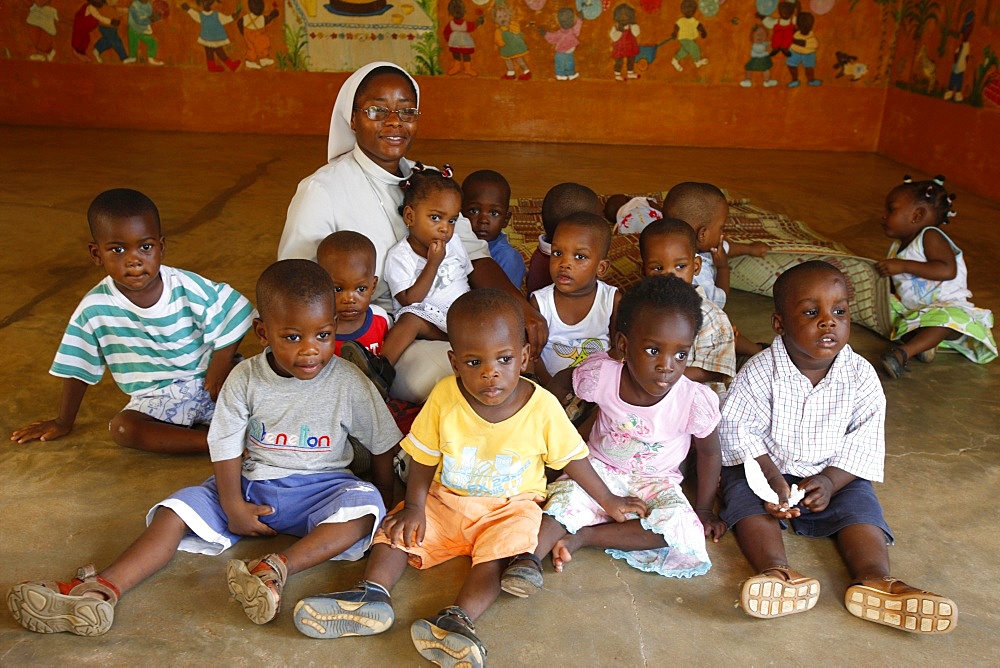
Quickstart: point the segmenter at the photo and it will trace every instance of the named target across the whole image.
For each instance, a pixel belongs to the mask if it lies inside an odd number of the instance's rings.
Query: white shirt
[[[438,268],[430,289],[421,303],[433,305],[446,314],[454,300],[471,290],[467,277],[472,271],[472,264],[461,241],[455,233],[446,245],[445,256]],[[394,296],[413,286],[421,272],[427,264],[427,259],[418,255],[405,238],[390,249],[385,262],[383,278],[393,296],[394,313],[398,313],[402,306]]]
[[[719,429],[724,466],[740,465],[748,458],[768,454],[781,473],[804,477],[815,475],[830,465],[860,478],[879,483],[883,480],[885,443],[884,432],[886,401],[878,376],[872,365],[846,345],[837,356],[826,375],[815,387],[793,364],[779,335],[768,349],[754,356],[737,375],[723,404],[723,419]]]

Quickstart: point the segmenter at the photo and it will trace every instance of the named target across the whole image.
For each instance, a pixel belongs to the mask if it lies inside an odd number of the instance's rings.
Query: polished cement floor
[[[1000,665],[1000,585],[998,521],[1000,362],[982,368],[953,355],[940,355],[931,366],[914,363],[912,374],[885,385],[888,398],[886,483],[876,487],[898,542],[890,551],[896,576],[956,600],[960,613],[957,629],[947,636],[920,637],[862,621],[847,613],[842,602],[848,576],[832,542],[790,536],[786,542],[792,566],[819,579],[824,592],[814,611],[764,622],[745,616],[737,606],[739,585],[751,572],[730,534],[709,548],[715,566],[705,577],[678,581],[638,572],[596,550],[581,551],[563,574],[547,573],[545,590],[527,601],[502,596],[477,624],[492,666],[591,665]],[[299,180],[323,163],[326,138],[225,136],[0,127],[0,229],[5,240],[1,263],[0,330],[2,404],[0,422],[7,433],[30,420],[55,416],[60,384],[46,373],[66,321],[81,295],[102,277],[87,259],[85,210],[96,192],[127,185],[145,191],[158,203],[164,220],[169,262],[230,283],[250,296],[257,276],[273,259],[289,200]],[[289,580],[278,619],[263,628],[252,625],[225,589],[225,561],[228,556],[248,558],[283,548],[290,538],[244,541],[219,558],[179,553],[170,565],[119,602],[112,631],[99,638],[34,634],[0,613],[0,665],[205,665],[423,665],[409,641],[408,624],[450,603],[468,566],[459,559],[424,573],[408,572],[393,593],[398,623],[383,636],[323,642],[296,633],[290,615],[294,602],[306,595],[349,587],[362,575],[363,563],[327,563]],[[889,246],[878,225],[884,195],[909,168],[877,155],[763,151],[437,142],[418,142],[411,155],[432,164],[453,163],[459,175],[490,166],[506,174],[518,196],[540,196],[557,181],[576,180],[604,193],[663,190],[679,180],[709,180],[766,208],[797,218],[862,254],[880,258]],[[198,483],[211,473],[207,457],[167,457],[119,449],[108,440],[107,421],[126,399],[107,378],[89,392],[73,433],[56,442],[3,445],[4,483],[0,489],[0,588],[25,579],[67,578],[89,561],[103,567],[141,531],[147,507],[179,487]],[[1000,312],[996,259],[1000,254],[1000,203],[959,191],[953,237],[966,252],[976,304]],[[731,318],[756,341],[769,337],[769,299],[734,292]],[[877,359],[886,342],[856,326],[850,343],[871,361]],[[255,342],[244,342],[243,353],[257,352]]]

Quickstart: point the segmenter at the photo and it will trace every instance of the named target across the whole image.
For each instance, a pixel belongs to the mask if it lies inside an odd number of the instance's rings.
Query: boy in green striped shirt
[[[157,208],[146,195],[131,189],[113,189],[96,196],[87,213],[92,239],[88,245],[91,258],[109,274],[84,297],[71,318],[49,373],[64,379],[58,418],[32,423],[13,432],[11,439],[20,443],[33,440],[50,441],[70,433],[87,388],[99,382],[106,367],[131,401],[109,422],[113,441],[119,445],[152,452],[171,453],[208,452],[206,431],[190,427],[210,422],[216,397],[233,366],[237,347],[250,327],[253,309],[249,301],[227,284],[213,282],[193,273],[161,264],[165,244]]]

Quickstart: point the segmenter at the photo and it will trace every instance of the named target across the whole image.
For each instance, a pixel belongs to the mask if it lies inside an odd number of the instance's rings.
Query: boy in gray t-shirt
[[[325,270],[307,260],[284,260],[266,269],[257,283],[258,316],[253,327],[266,351],[238,365],[223,386],[208,437],[215,475],[199,487],[182,489],[149,511],[145,533],[100,574],[90,565],[83,567],[72,582],[29,582],[14,586],[6,597],[13,616],[27,629],[44,633],[67,631],[79,635],[100,635],[111,628],[117,598],[168,564],[175,549],[217,555],[244,536],[268,536],[283,533],[302,537],[285,551],[249,561],[230,560],[227,565],[228,587],[254,623],[263,624],[275,618],[286,577],[329,559],[357,560],[366,551],[391,499],[392,479],[391,449],[403,438],[374,386],[354,366],[334,356],[336,321],[333,284]],[[372,453],[374,485],[357,479],[347,468],[354,457],[348,434]]]

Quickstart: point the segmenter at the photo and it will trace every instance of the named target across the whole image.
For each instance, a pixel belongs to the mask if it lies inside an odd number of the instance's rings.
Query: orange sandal
[[[879,580],[866,580],[849,587],[845,595],[845,605],[850,613],[864,620],[886,625],[905,631],[926,634],[943,634],[952,631],[957,621],[957,607],[952,600],[936,594],[914,588],[895,578],[885,577]]]
[[[746,580],[742,585],[740,603],[744,612],[752,617],[763,618],[773,618],[806,611],[814,607],[819,597],[820,583],[815,579],[802,576],[786,566],[776,566],[764,569],[761,573]],[[779,572],[780,576],[771,575],[772,572]]]
[[[69,632],[80,636],[93,636],[105,634],[112,626],[114,615],[113,610],[120,597],[119,589],[108,581],[98,576],[93,563],[78,569],[76,578],[70,582],[42,581],[29,581],[16,585],[8,591],[7,604],[14,618],[27,629],[39,633]],[[104,596],[105,600],[83,595],[94,591]]]

